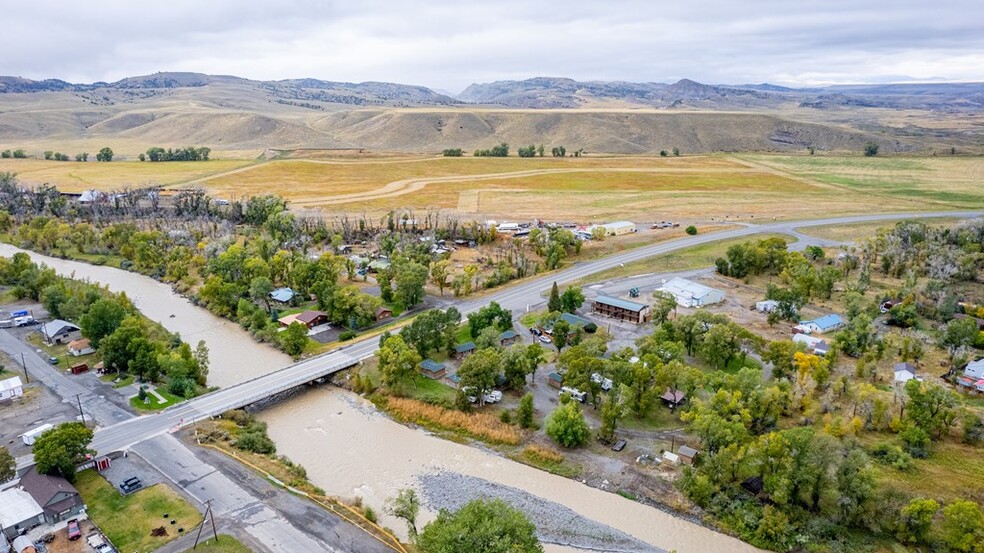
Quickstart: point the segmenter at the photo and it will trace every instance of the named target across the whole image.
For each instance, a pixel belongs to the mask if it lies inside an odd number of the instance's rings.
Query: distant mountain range
[[[438,151],[446,147],[486,148],[498,142],[563,144],[597,153],[651,153],[676,146],[687,152],[822,149],[857,151],[865,141],[874,140],[895,152],[954,147],[982,149],[984,122],[984,83],[952,83],[845,85],[795,89],[771,84],[711,85],[685,79],[669,84],[652,82],[590,81],[542,77],[524,80],[473,84],[456,96],[419,86],[379,82],[350,83],[307,79],[260,81],[231,76],[173,72],[126,78],[112,83],[77,84],[56,79],[36,80],[0,76],[0,147],[36,146],[47,149],[92,148],[110,142],[122,151],[141,151],[151,145],[205,144],[215,149],[318,148],[368,148],[405,151]]]

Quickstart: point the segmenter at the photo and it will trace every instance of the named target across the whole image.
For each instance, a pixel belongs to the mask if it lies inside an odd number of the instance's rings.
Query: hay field
[[[202,184],[219,195],[230,197],[270,191],[286,195],[297,208],[318,208],[333,212],[380,214],[395,209],[451,209],[481,217],[592,221],[626,218],[642,221],[663,218],[703,221],[805,219],[825,215],[891,211],[941,210],[984,206],[984,194],[977,190],[976,177],[983,162],[968,158],[890,158],[779,156],[756,155],[734,156],[537,158],[452,158],[402,156],[395,159],[319,155],[312,151],[307,159],[279,159],[225,175],[202,179]]]
[[[163,162],[115,161],[107,163],[91,161],[85,162],[70,161],[66,162],[35,159],[0,159],[0,172],[10,171],[17,174],[18,180],[27,185],[50,184],[65,192],[79,192],[93,188],[106,191],[126,187],[141,187],[151,185],[167,186],[185,183],[205,176],[219,174],[255,163],[248,160],[213,160],[202,162]],[[91,153],[90,160],[95,157]]]
[[[740,158],[795,176],[839,187],[847,191],[886,198],[908,198],[918,202],[934,203],[947,208],[984,207],[984,157],[925,157],[880,155],[875,157],[850,156],[766,155],[747,155]]]

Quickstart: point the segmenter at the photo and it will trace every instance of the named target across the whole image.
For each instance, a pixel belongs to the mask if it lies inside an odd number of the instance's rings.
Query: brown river
[[[564,506],[589,519],[605,524],[657,547],[682,553],[760,551],[747,544],[664,512],[510,460],[478,448],[450,442],[394,422],[359,397],[337,388],[318,388],[302,394],[262,412],[260,418],[267,422],[279,452],[304,465],[313,483],[340,497],[360,497],[380,515],[383,524],[403,534],[405,525],[383,513],[384,501],[399,489],[417,485],[416,476],[442,470],[460,473],[517,488]],[[218,318],[174,293],[169,286],[137,274],[116,269],[63,260],[28,252],[34,260],[51,266],[61,274],[104,284],[114,291],[125,293],[143,313],[192,344],[204,339],[210,350],[210,385],[227,386],[289,365],[290,358],[256,342],[236,324]],[[547,544],[546,551],[553,553],[583,550]],[[0,255],[11,256],[20,249],[0,243]],[[423,512],[420,523],[433,519],[434,512]]]

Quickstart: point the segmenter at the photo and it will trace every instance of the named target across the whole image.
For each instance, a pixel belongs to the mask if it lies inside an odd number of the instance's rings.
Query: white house
[[[829,350],[828,344],[822,339],[810,336],[806,334],[799,333],[792,336],[792,341],[795,343],[801,343],[805,345],[809,351],[817,355],[824,356]]]
[[[916,376],[916,367],[908,363],[897,363],[894,367],[894,381],[899,384],[903,384],[912,379],[921,380],[921,378]]]
[[[73,341],[68,344],[68,352],[73,356],[80,356],[90,354],[95,352],[94,348],[92,347],[89,339],[83,337],[83,339]]]
[[[4,400],[9,399],[23,395],[23,385],[18,375],[1,381],[0,382],[0,400]]]
[[[675,277],[670,280],[661,286],[658,290],[672,294],[680,307],[700,307],[715,304],[724,301],[724,292],[681,278]]]
[[[755,307],[757,311],[764,313],[770,313],[774,311],[778,308],[779,302],[775,300],[766,300],[762,301],[756,302]]]
[[[20,487],[10,487],[0,492],[0,535],[0,539],[5,545],[7,539],[13,539],[27,531],[43,524],[45,519],[43,509],[29,493]]]
[[[813,320],[805,321],[801,321],[799,327],[809,329],[810,332],[826,333],[840,328],[844,326],[844,321],[839,315],[831,314]]]
[[[982,358],[970,363],[966,366],[964,370],[964,374],[973,378],[978,379],[984,379],[984,358]]]

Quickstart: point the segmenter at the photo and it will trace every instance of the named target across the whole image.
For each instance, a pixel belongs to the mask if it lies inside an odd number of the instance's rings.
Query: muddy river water
[[[267,424],[280,452],[303,465],[314,483],[333,495],[361,498],[381,516],[383,524],[403,534],[405,525],[382,513],[385,500],[401,488],[417,485],[417,476],[436,471],[452,471],[517,488],[569,508],[583,516],[616,529],[662,549],[683,552],[751,552],[759,550],[740,541],[647,506],[515,462],[479,448],[450,442],[392,421],[356,395],[336,388],[326,387],[311,390],[262,412],[260,416]],[[107,285],[112,291],[125,292],[144,314],[193,344],[204,339],[210,350],[210,385],[227,386],[289,365],[290,358],[254,341],[235,324],[218,318],[174,293],[168,286],[147,277],[117,269],[52,258],[28,252],[34,260],[55,268],[61,274]],[[22,250],[0,243],[0,255],[9,256]],[[549,552],[582,551],[557,545],[547,545]],[[432,519],[435,513],[424,512],[420,522]]]

